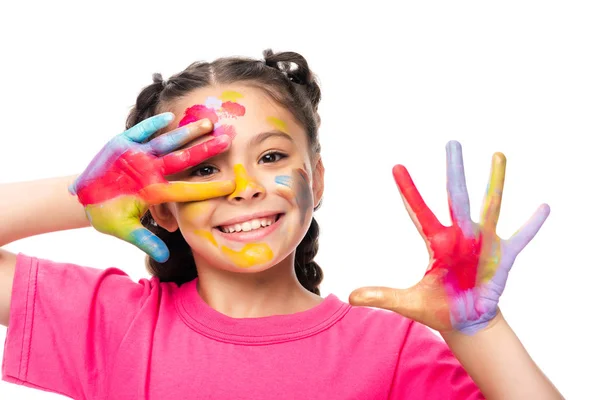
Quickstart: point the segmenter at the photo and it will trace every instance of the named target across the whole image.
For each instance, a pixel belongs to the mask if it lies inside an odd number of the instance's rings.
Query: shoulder
[[[46,290],[59,293],[61,289],[66,291],[70,296],[102,293],[107,295],[119,297],[131,295],[142,297],[147,297],[176,287],[174,283],[167,283],[161,282],[155,277],[141,277],[135,281],[125,270],[112,266],[104,269],[63,261],[51,260],[43,258],[34,257],[18,253],[15,274],[15,286],[25,288],[34,285],[37,292]]]

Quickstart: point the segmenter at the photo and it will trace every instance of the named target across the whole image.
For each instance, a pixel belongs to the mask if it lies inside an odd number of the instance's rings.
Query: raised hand
[[[430,257],[430,263],[423,279],[415,285],[407,289],[397,289],[382,287],[366,287],[355,290],[350,297],[350,302],[354,305],[378,307],[394,311],[441,332],[458,331],[468,334],[472,334],[486,327],[498,313],[498,303],[505,287],[509,272],[517,256],[533,238],[541,227],[549,214],[550,208],[545,204],[541,205],[525,225],[507,240],[500,239],[495,232],[499,216],[505,175],[506,159],[502,153],[493,154],[491,173],[479,223],[471,221],[469,198],[466,185],[461,146],[457,141],[450,141],[446,147],[447,159],[447,190],[452,226],[443,226],[425,203],[404,166],[398,165],[394,167],[393,174],[408,212],[427,245]]]
[[[141,225],[140,219],[148,209],[148,206],[168,202],[178,202],[199,201],[230,194],[235,188],[234,181],[221,181],[201,183],[181,182],[168,182],[166,176],[183,171],[226,150],[231,142],[231,137],[224,135],[182,150],[176,150],[189,142],[211,131],[212,122],[205,120],[190,124],[159,136],[145,143],[155,132],[167,126],[173,120],[173,114],[165,113],[148,118],[109,141],[95,157],[85,170],[69,188],[70,192],[78,196],[79,200],[85,208],[87,216],[92,226],[99,231],[119,238],[133,244],[159,262],[165,262],[169,256],[169,251],[164,242]]]

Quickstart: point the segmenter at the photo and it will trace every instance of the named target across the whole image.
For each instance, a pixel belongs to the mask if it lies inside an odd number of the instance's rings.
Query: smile
[[[283,213],[260,216],[256,216],[245,220],[240,220],[215,227],[215,229],[221,236],[231,240],[243,242],[260,240],[276,230],[280,223],[280,222],[284,215]]]

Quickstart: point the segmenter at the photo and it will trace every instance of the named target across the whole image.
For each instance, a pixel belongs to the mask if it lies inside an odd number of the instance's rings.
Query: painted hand
[[[541,227],[549,214],[550,208],[545,204],[541,205],[525,225],[507,240],[500,239],[496,233],[504,183],[506,160],[502,153],[493,154],[491,174],[479,224],[471,221],[469,200],[464,172],[461,145],[453,140],[446,145],[447,159],[447,189],[452,226],[442,225],[423,200],[405,167],[400,165],[394,167],[393,174],[408,212],[427,245],[430,257],[429,266],[422,280],[409,289],[396,289],[381,287],[367,287],[355,290],[350,297],[350,302],[354,305],[377,307],[394,311],[441,332],[459,331],[466,334],[473,334],[487,326],[497,314],[499,299],[504,290],[509,272],[517,256],[533,238]]]
[[[197,122],[164,134],[144,143],[152,134],[165,127],[173,120],[172,113],[164,113],[147,119],[110,140],[94,158],[85,170],[69,188],[71,193],[78,196],[80,202],[85,208],[88,219],[93,227],[99,231],[119,238],[136,246],[159,262],[165,262],[169,257],[169,251],[164,242],[141,225],[140,218],[148,211],[148,206],[168,202],[200,201],[230,194],[235,188],[234,181],[219,181],[203,183],[179,182],[168,182],[166,176],[183,171],[227,149],[231,141],[229,136],[224,135],[182,150],[176,150],[187,143],[212,130],[212,124],[208,121]]]

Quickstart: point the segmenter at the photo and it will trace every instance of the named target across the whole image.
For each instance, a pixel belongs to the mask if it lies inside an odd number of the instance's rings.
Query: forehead
[[[197,119],[208,118],[220,124],[226,124],[235,126],[238,133],[259,133],[267,129],[279,130],[294,136],[299,135],[305,136],[304,129],[296,120],[291,112],[271,98],[265,91],[251,86],[243,85],[226,85],[222,86],[213,86],[194,90],[170,104],[169,110],[175,114],[175,119],[169,129],[173,129]]]

